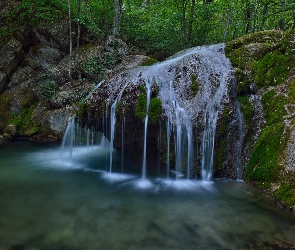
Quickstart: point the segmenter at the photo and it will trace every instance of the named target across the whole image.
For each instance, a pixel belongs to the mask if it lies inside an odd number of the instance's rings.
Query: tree
[[[118,37],[120,33],[121,17],[122,14],[123,0],[114,0],[114,11],[113,28],[113,33],[112,33],[114,37]]]

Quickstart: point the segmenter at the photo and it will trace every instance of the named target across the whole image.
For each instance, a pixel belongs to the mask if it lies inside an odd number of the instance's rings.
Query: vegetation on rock
[[[253,109],[249,100],[250,95],[256,93],[262,96],[261,100],[263,107],[264,115],[266,122],[256,143],[251,154],[247,167],[245,179],[254,183],[258,186],[267,190],[279,201],[288,208],[295,209],[295,185],[292,181],[292,174],[286,168],[286,161],[285,157],[290,137],[290,130],[286,125],[286,106],[294,104],[294,90],[292,74],[295,68],[294,31],[283,33],[275,31],[264,32],[250,35],[229,43],[226,50],[227,54],[233,63],[238,68],[236,71],[236,77],[238,81],[238,98],[241,103],[241,107],[248,129],[255,127],[251,119],[253,115]],[[247,141],[253,141],[254,134],[250,133],[252,138]]]

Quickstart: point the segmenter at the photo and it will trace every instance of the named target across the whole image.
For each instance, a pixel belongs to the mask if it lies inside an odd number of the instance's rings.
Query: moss
[[[245,45],[252,43],[265,43],[272,44],[276,43],[282,39],[283,34],[281,31],[271,30],[267,30],[269,31],[264,31],[246,35],[238,39],[232,41],[227,44],[226,47],[225,51],[228,56],[232,51],[237,49]]]
[[[294,103],[295,101],[295,78],[290,82],[289,89],[289,99],[288,97],[289,103]]]
[[[275,91],[271,90],[264,95],[262,97],[262,103],[264,108],[265,116],[265,117],[267,121],[267,125],[271,125],[277,123],[281,123],[283,122],[283,118],[282,118],[286,113],[284,106],[285,105],[287,100],[284,96],[280,95],[276,95]]]
[[[144,60],[140,65],[141,66],[150,66],[158,62],[159,61],[153,58],[148,58]]]
[[[267,122],[266,126],[263,130],[259,138],[251,156],[248,166],[247,165],[246,179],[250,181],[255,181],[258,186],[265,188],[269,188],[272,182],[276,182],[279,178],[279,173],[282,168],[279,164],[279,158],[283,153],[285,146],[282,142],[284,127],[283,121],[283,117],[285,114],[284,106],[286,99],[282,96],[277,94],[272,90],[265,94],[262,98],[262,102],[264,107],[265,115]]]
[[[295,184],[288,184],[282,183],[279,188],[275,193],[275,198],[281,202],[284,206],[290,208],[294,206],[295,204]]]
[[[152,98],[150,101],[150,103],[148,111],[149,121],[152,123],[156,123],[160,118],[162,111],[162,103],[160,99],[156,98]]]
[[[16,125],[17,131],[18,134],[22,136],[30,136],[38,132],[40,128],[40,124],[33,124],[31,120],[33,112],[36,106],[37,105],[33,105],[29,108],[27,108],[21,111],[11,122],[12,124]]]
[[[269,188],[271,184],[277,180],[279,171],[281,168],[278,164],[278,158],[281,151],[279,148],[280,146],[280,139],[282,135],[284,127],[283,124],[273,126],[268,126],[264,128],[260,137],[257,142],[249,161],[247,168],[246,175],[246,179],[250,181],[255,181],[258,186],[265,188]]]
[[[238,96],[238,100],[240,103],[240,108],[243,115],[244,120],[247,125],[249,126],[251,125],[254,112],[253,108],[251,104],[247,95],[242,95],[244,96]]]
[[[138,98],[137,103],[135,107],[135,115],[140,119],[143,121],[144,121],[146,114],[146,94],[142,93],[138,96]]]
[[[288,68],[292,67],[293,64],[294,66],[294,59],[293,59],[289,56],[287,56],[279,51],[273,51],[273,52],[266,54],[261,60],[253,62],[251,65],[252,69],[253,67],[254,80],[256,84],[260,87],[271,86],[278,85],[284,81],[285,81],[289,73]]]
[[[193,74],[192,76],[191,89],[192,92],[194,97],[196,95],[198,91],[198,87],[199,85],[197,81],[197,76]]]

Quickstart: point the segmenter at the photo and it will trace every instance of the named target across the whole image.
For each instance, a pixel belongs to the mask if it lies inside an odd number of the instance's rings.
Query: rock
[[[7,80],[10,78],[17,69],[21,62],[23,61],[24,57],[24,52],[22,48],[22,44],[16,39],[15,38],[11,38],[9,42],[0,50],[0,59],[1,57],[0,64],[0,71],[6,74]]]
[[[6,74],[1,72],[0,73],[0,93],[2,93],[4,91],[7,80]]]
[[[35,48],[33,53],[32,50],[33,50],[31,47],[29,54],[28,53],[29,58],[27,58],[26,63],[27,64],[31,67],[37,69],[41,69],[46,70],[58,64],[62,58],[61,54],[59,50],[55,48],[47,46],[40,46],[40,48],[36,49]]]
[[[112,36],[109,36],[106,43],[105,50],[105,51],[110,52],[116,61],[120,61],[121,60],[129,54],[129,49],[126,43],[125,43],[120,39],[116,38]]]
[[[11,78],[9,83],[7,87],[8,89],[18,85],[28,80],[33,77],[35,73],[33,69],[31,67],[25,66],[27,67],[19,67],[16,72],[15,72]]]
[[[9,124],[9,126],[8,124],[4,130],[4,134],[5,132],[6,136],[9,135],[10,137],[14,137],[16,134],[16,126],[12,124]]]

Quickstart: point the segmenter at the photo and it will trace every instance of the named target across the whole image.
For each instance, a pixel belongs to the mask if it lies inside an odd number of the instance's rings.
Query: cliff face
[[[295,210],[295,163],[294,159],[295,109],[295,37],[295,31],[284,33],[276,31],[265,31],[240,38],[227,44],[226,52],[236,70],[236,76],[238,84],[238,98],[241,104],[241,109],[243,113],[245,124],[244,131],[245,135],[244,148],[245,160],[246,168],[245,179],[266,190],[271,194],[286,207]]]

